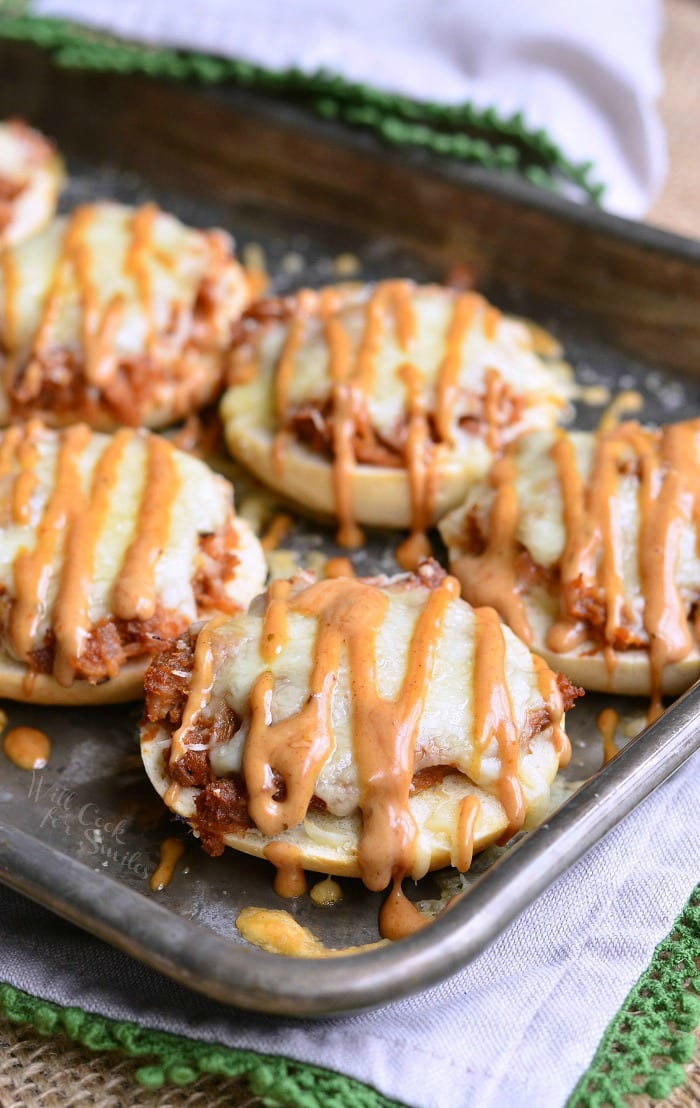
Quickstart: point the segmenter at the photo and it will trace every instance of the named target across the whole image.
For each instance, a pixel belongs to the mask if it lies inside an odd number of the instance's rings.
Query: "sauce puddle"
[[[2,748],[5,755],[16,767],[25,770],[33,770],[45,768],[49,760],[51,751],[51,742],[49,738],[44,732],[28,726],[21,726],[12,729],[3,737]]]

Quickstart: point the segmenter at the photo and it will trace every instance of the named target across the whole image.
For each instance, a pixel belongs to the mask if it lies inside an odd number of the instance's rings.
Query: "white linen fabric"
[[[295,66],[309,74],[322,67],[347,78],[417,98],[452,103],[470,100],[480,107],[492,105],[509,114],[521,109],[529,126],[544,127],[573,161],[592,160],[597,178],[607,184],[603,205],[619,214],[637,218],[645,212],[663,180],[666,164],[663,131],[654,105],[662,84],[657,54],[661,28],[661,0],[489,0],[410,0],[258,0],[253,4],[211,0],[174,4],[169,0],[33,0],[33,13],[73,19],[136,41],[191,49],[245,60],[275,69]]]
[[[254,1015],[219,1005],[181,987],[6,890],[0,890],[0,979],[46,999],[208,1041],[291,1057],[350,1075],[415,1108],[560,1108],[592,1057],[604,1031],[694,888],[700,854],[700,753],[643,803],[518,919],[486,952],[459,973],[431,990],[372,1012],[318,1022],[301,1022]]]

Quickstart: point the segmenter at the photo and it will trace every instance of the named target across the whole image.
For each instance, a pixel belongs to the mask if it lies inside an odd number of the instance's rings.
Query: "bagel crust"
[[[266,572],[263,551],[248,525],[234,516],[231,486],[202,463],[148,432],[124,429],[109,437],[80,424],[57,433],[34,421],[0,434],[0,679],[0,696],[46,704],[95,704],[132,699],[142,694],[144,672],[151,656],[163,650],[195,620],[243,609],[263,585]]]
[[[435,285],[420,286],[405,280],[391,280],[368,286],[348,284],[300,292],[283,300],[262,300],[245,315],[236,333],[229,387],[221,409],[229,450],[264,482],[312,512],[338,518],[340,543],[351,546],[362,542],[357,524],[408,528],[418,536],[461,500],[470,483],[483,475],[506,444],[525,429],[549,427],[568,412],[569,383],[561,363],[540,358],[535,337],[524,323],[503,315],[476,293],[461,293]]]
[[[213,400],[221,388],[232,328],[252,296],[246,273],[233,256],[232,240],[222,231],[195,231],[151,204],[136,209],[107,202],[81,206],[68,217],[57,218],[40,234],[5,253],[0,268],[1,369],[4,385],[0,411],[2,421],[38,416],[55,427],[81,420],[102,431],[122,425],[158,428],[171,424]]]
[[[517,634],[553,666],[586,689],[652,697],[652,716],[661,709],[661,695],[681,692],[700,675],[697,623],[700,594],[700,419],[651,429],[632,422],[598,432],[536,433],[517,441],[487,479],[470,490],[463,506],[443,519],[440,530],[448,548],[450,566],[470,603],[492,603]]]
[[[63,163],[54,145],[44,136],[19,119],[12,119],[0,123],[0,249],[13,246],[37,233],[54,216],[59,192],[64,180]]]
[[[550,783],[569,752],[562,716],[577,693],[502,626],[494,609],[473,610],[458,597],[458,583],[427,561],[415,575],[369,579],[344,578],[275,580],[245,613],[223,623],[213,621],[154,661],[147,674],[142,756],[150,779],[171,810],[189,821],[207,851],[219,855],[226,845],[272,861],[280,870],[293,865],[329,874],[359,876],[373,891],[449,863],[466,870],[474,850],[511,835],[547,810]]]

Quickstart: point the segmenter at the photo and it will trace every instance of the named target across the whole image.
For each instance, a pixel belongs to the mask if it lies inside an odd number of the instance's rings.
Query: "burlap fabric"
[[[225,1105],[234,1108],[259,1108],[263,1100],[250,1094],[244,1082],[210,1077],[202,1078],[185,1088],[169,1087],[156,1091],[140,1088],[133,1077],[141,1062],[112,1054],[94,1054],[86,1048],[60,1038],[44,1039],[34,1031],[0,1021],[0,1108],[141,1108],[218,1108]],[[649,221],[682,234],[700,236],[700,99],[700,2],[696,0],[666,0],[667,22],[662,54],[667,87],[660,103],[669,139],[670,171],[666,186],[650,212]],[[662,1108],[697,1108],[700,1103],[700,1035],[695,1058],[688,1068],[687,1082],[663,1102],[653,1102],[646,1097],[634,1097],[629,1108],[646,1108],[653,1103]]]

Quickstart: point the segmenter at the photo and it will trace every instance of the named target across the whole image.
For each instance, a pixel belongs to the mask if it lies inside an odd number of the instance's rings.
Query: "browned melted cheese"
[[[33,549],[20,548],[13,562],[13,592],[6,631],[12,654],[33,668],[32,652],[42,644],[36,640],[42,612],[49,615],[49,624],[55,637],[54,677],[62,686],[69,686],[75,677],[75,668],[92,628],[87,605],[96,546],[104,520],[110,508],[118,466],[124,450],[136,433],[130,430],[119,431],[108,444],[93,470],[91,490],[84,494],[80,474],[80,459],[91,438],[91,430],[80,423],[61,432],[53,487],[36,528],[36,541]],[[128,548],[112,594],[114,616],[126,619],[149,619],[156,607],[154,575],[156,561],[166,542],[172,505],[180,486],[170,444],[151,435],[148,440],[148,470],[134,539]],[[0,466],[16,470],[10,498],[14,517],[26,521],[28,508],[27,457],[36,460],[35,441],[43,429],[34,421],[21,430],[11,429],[3,438]],[[62,566],[51,610],[47,613],[51,566],[58,557]]]
[[[264,659],[273,657],[276,644],[286,637],[286,611],[316,618],[317,628],[308,697],[297,713],[272,722],[273,673],[265,669],[254,682],[250,697],[250,722],[241,760],[251,819],[263,834],[273,839],[303,821],[311,804],[318,775],[333,746],[332,697],[343,649],[347,652],[353,716],[352,744],[359,785],[362,826],[358,850],[358,866],[364,884],[376,891],[393,886],[382,914],[381,934],[394,938],[424,926],[427,921],[402,895],[401,880],[413,867],[418,830],[409,805],[417,739],[447,608],[459,595],[457,579],[447,576],[425,592],[425,600],[415,622],[403,681],[395,700],[384,699],[378,692],[375,641],[387,610],[388,595],[371,582],[345,577],[316,582],[291,596],[286,582],[274,582],[268,590],[259,648]],[[498,793],[507,814],[509,836],[523,825],[526,805],[518,778],[519,737],[506,677],[506,645],[502,626],[494,609],[476,610],[476,643],[474,657],[474,743],[477,762],[496,738],[502,767]],[[211,633],[206,626],[197,643],[190,696],[180,730],[174,736],[170,758],[177,760],[186,749],[186,730],[206,707],[213,682]],[[297,895],[299,856],[291,844],[275,841],[265,848],[265,856],[280,869],[283,895]],[[459,868],[466,869],[470,863],[480,802],[470,797],[462,805],[459,818]],[[567,755],[561,728],[561,695],[544,662],[538,669],[539,684],[558,740],[561,760]]]
[[[451,413],[458,390],[462,346],[478,308],[483,312],[484,337],[493,340],[502,314],[472,292],[455,295],[453,315],[446,334],[444,354],[437,375],[434,419],[425,407],[423,375],[411,361],[411,348],[416,336],[417,323],[412,301],[414,287],[409,281],[391,280],[377,283],[366,303],[363,332],[354,355],[348,334],[337,312],[341,303],[337,290],[327,289],[318,294],[303,290],[297,297],[296,310],[275,369],[274,406],[279,429],[272,445],[272,464],[279,474],[283,471],[289,391],[297,355],[305,337],[308,316],[320,314],[328,356],[328,371],[331,382],[333,482],[339,545],[354,547],[363,543],[362,533],[355,523],[351,480],[356,466],[355,439],[369,420],[368,401],[375,379],[375,363],[386,328],[392,324],[397,343],[406,359],[396,370],[406,389],[407,432],[404,453],[411,504],[411,537],[397,552],[398,563],[405,569],[415,569],[421,559],[431,554],[426,534],[443,458],[448,447],[454,445],[451,427]],[[499,450],[498,413],[503,383],[496,370],[488,370],[485,381],[485,437],[490,448]],[[255,365],[248,365],[248,373],[255,373]],[[440,441],[434,442],[433,427]]]
[[[611,670],[615,666],[620,632],[632,619],[625,596],[618,491],[621,475],[632,463],[639,475],[638,501],[640,520],[638,558],[643,628],[647,635],[654,715],[661,711],[660,693],[663,668],[688,656],[694,641],[689,614],[675,578],[683,525],[700,523],[700,462],[697,445],[700,421],[689,421],[650,431],[632,422],[598,433],[590,475],[585,482],[579,472],[572,441],[562,433],[551,448],[561,490],[566,541],[559,565],[560,619],[551,627],[546,644],[558,653],[574,649],[590,636],[591,628],[574,614],[581,595],[598,596],[606,614],[601,643]],[[461,555],[454,567],[467,582],[462,592],[472,604],[494,604],[515,632],[528,643],[533,639],[521,593],[516,564],[519,510],[511,460],[507,458],[495,465],[491,476],[496,489],[488,525],[488,535],[483,553]]]

